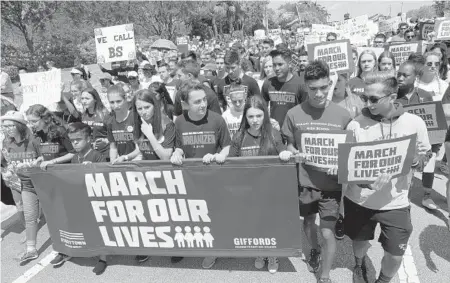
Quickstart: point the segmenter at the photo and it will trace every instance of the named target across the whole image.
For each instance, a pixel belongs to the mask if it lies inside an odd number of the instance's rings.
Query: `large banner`
[[[314,44],[310,44],[307,46],[308,56],[308,60],[316,60],[316,59],[325,61],[329,66],[331,72],[342,73],[352,73],[354,68],[352,57],[352,52],[351,45],[349,40],[339,40],[335,41]]]
[[[394,178],[408,173],[413,162],[416,146],[416,134],[412,135],[394,139],[370,142],[352,143],[339,144],[339,155],[347,158],[339,158],[338,180],[340,184],[346,183],[353,184],[371,184],[383,173],[391,175]]]
[[[113,26],[107,27],[94,29],[97,55],[97,63],[104,63],[122,61],[127,60],[131,60],[136,58],[136,50],[133,24],[126,24],[124,25]]]
[[[428,132],[429,139],[431,144],[439,144],[444,142],[447,130],[447,123],[443,108],[441,101],[433,101],[419,104],[411,105],[405,105],[404,109],[410,113],[414,114],[422,118],[426,125]]]
[[[450,18],[446,18],[444,19],[436,20],[435,25],[436,39],[439,40],[449,40],[450,38]]]
[[[294,162],[281,162],[278,157],[253,157],[249,158],[231,158],[223,165],[203,165],[201,159],[185,160],[183,166],[175,166],[163,161],[144,161],[137,163],[125,163],[113,166],[106,163],[83,165],[66,165],[50,166],[47,172],[37,169],[32,174],[32,179],[44,211],[55,251],[77,257],[90,257],[103,254],[181,256],[199,257],[208,256],[239,257],[278,256],[283,257],[300,256],[301,245],[296,166]]]
[[[423,42],[419,41],[418,42],[398,43],[391,43],[388,50],[394,54],[396,66],[400,66],[403,63],[407,61],[411,53],[421,52],[422,50],[422,43]]]
[[[36,104],[40,104],[47,107],[51,106],[52,103],[59,102],[61,99],[61,70],[56,68],[52,70],[45,72],[27,73],[19,74],[22,89],[23,101],[21,108],[26,110],[30,106]]]
[[[338,166],[338,156],[340,155],[338,151],[338,145],[344,143],[352,141],[353,133],[350,131],[339,130],[323,131],[314,131],[297,131],[295,138],[296,144],[300,152],[306,154],[308,157],[306,163],[304,164],[315,168],[316,170],[326,172],[330,169]]]

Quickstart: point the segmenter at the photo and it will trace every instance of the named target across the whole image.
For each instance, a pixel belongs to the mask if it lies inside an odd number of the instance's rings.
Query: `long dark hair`
[[[169,120],[173,120],[173,108],[174,110],[173,104],[174,104],[166,87],[164,83],[156,82],[154,82],[150,84],[149,89],[150,90],[155,92],[160,95],[160,100],[163,105],[164,111],[166,115],[171,119]]]
[[[102,118],[103,119],[108,114],[106,109],[96,89],[92,88],[88,88],[84,90],[83,89],[82,93],[85,92],[89,93],[94,99],[95,100],[94,111],[98,117]],[[85,112],[87,113],[87,108]]]
[[[135,124],[134,129],[134,139],[138,141],[138,140],[142,139],[143,134],[141,130],[142,121],[137,111],[136,104],[137,100],[139,100],[152,104],[154,109],[151,124],[153,129],[153,133],[158,140],[163,134],[163,128],[161,114],[161,104],[160,100],[156,99],[156,93],[153,91],[144,89],[138,91],[133,99],[132,110],[133,108]]]
[[[12,121],[19,134],[21,140],[29,140],[29,138],[31,135],[31,130],[25,124],[14,121]],[[9,144],[14,142],[14,138],[12,137],[8,137],[7,140]]]
[[[441,58],[441,62],[439,70],[439,75],[442,80],[446,80],[447,78],[448,67],[447,62],[447,51],[440,45],[444,43],[435,43],[429,50],[431,51],[437,48],[439,48],[442,54]]]
[[[38,104],[34,104],[26,111],[26,115],[32,115],[38,117],[48,125],[48,131],[47,136],[48,140],[53,141],[58,139],[62,137],[65,133],[65,129],[63,126],[63,121],[42,105]]]
[[[392,52],[388,51],[383,51],[378,58],[378,70],[381,71],[380,68],[381,64],[381,60],[384,58],[390,58],[392,61],[393,70],[396,70],[396,65],[395,58]]]
[[[255,108],[263,111],[264,115],[263,122],[260,129],[261,133],[260,147],[258,155],[261,156],[268,155],[275,150],[275,145],[273,133],[273,129],[271,124],[267,106],[265,101],[263,100],[261,96],[252,96],[247,99],[244,107],[242,120],[238,131],[235,138],[239,141],[239,145],[242,145],[243,140],[245,136],[246,131],[251,127],[247,120],[246,115],[249,108]]]

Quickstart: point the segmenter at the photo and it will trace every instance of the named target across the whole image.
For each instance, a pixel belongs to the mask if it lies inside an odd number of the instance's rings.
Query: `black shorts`
[[[342,192],[340,191],[335,191],[331,192],[327,191],[322,191],[307,187],[300,187],[300,194],[299,198],[300,214],[303,217],[319,213],[320,219],[320,227],[325,228],[334,229],[337,220],[339,216],[339,205],[341,200]]]
[[[366,241],[374,239],[374,234],[376,226],[379,222],[381,229],[381,233],[378,240],[382,245],[385,251],[395,256],[403,256],[406,250],[408,241],[413,229],[411,222],[410,211],[410,207],[390,210],[374,210],[366,208],[355,203],[344,196],[345,217],[344,222],[344,229],[345,233],[350,239],[358,241]]]

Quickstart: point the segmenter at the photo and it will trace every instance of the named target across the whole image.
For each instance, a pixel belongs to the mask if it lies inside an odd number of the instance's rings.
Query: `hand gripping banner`
[[[201,257],[206,256],[241,257],[272,256],[300,256],[300,226],[295,162],[280,162],[278,157],[252,157],[248,158],[231,158],[223,165],[203,165],[200,159],[185,160],[183,166],[174,166],[164,161],[146,161],[116,165],[102,163],[83,165],[64,165],[50,166],[48,171],[35,170],[32,174],[32,180],[42,204],[52,240],[54,250],[74,257],[90,257],[100,255],[145,255]]]

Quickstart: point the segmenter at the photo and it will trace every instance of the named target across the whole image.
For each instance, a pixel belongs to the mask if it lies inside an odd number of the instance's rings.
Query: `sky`
[[[317,0],[317,3],[325,7],[331,15],[330,21],[339,21],[344,19],[344,14],[348,12],[352,18],[354,17],[366,14],[370,17],[371,15],[378,14],[388,15],[391,8],[391,16],[396,16],[400,11],[406,12],[409,10],[416,9],[422,6],[430,5],[434,2],[431,0],[426,0],[390,1],[382,0],[374,1],[370,0],[336,1],[331,1]],[[282,4],[288,2],[298,2],[294,0],[278,1],[270,0],[269,8],[276,9]]]

